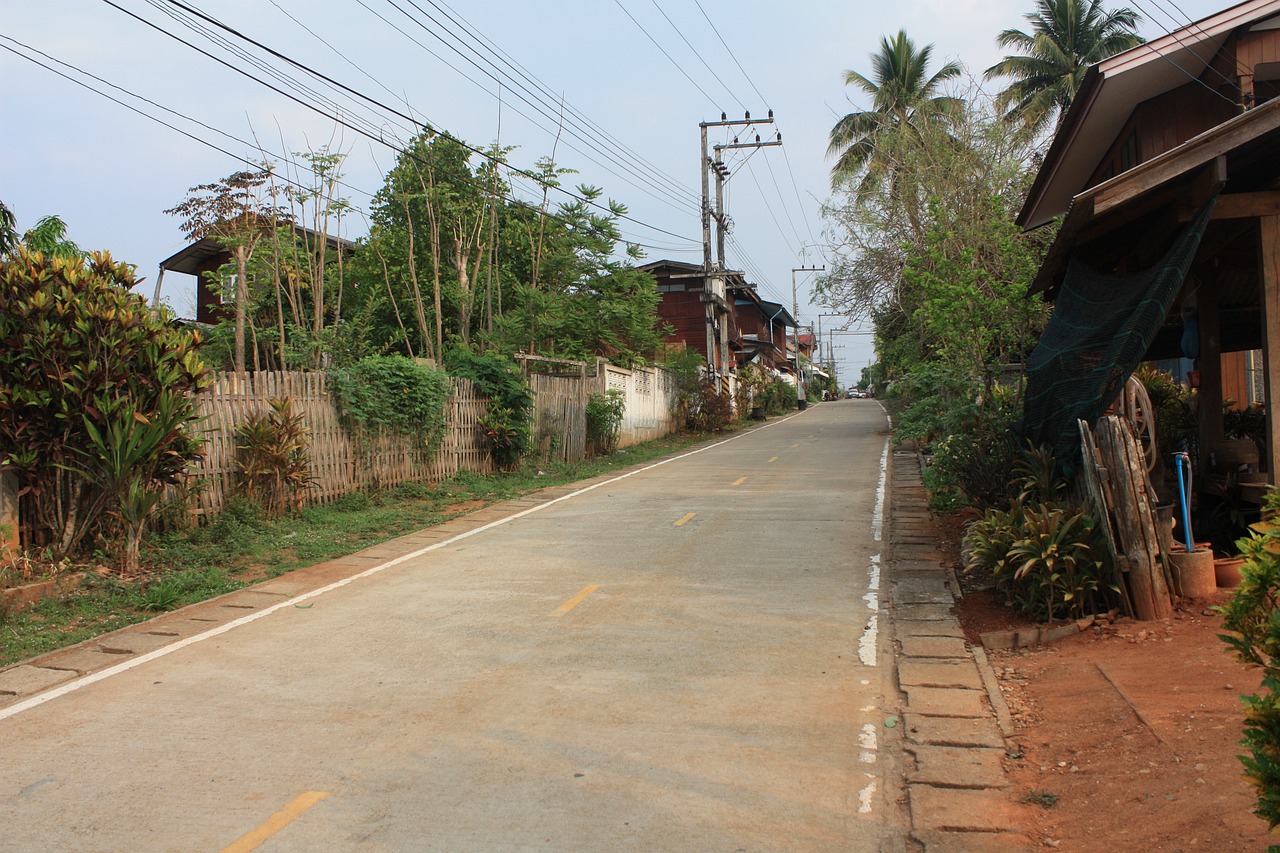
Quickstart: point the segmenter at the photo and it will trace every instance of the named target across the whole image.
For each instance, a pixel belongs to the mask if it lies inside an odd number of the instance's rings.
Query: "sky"
[[[645,260],[701,261],[699,122],[774,115],[775,122],[752,125],[741,141],[782,133],[782,146],[728,152],[727,211],[733,222],[727,258],[769,300],[792,306],[794,292],[800,325],[818,327],[831,345],[842,385],[875,358],[869,332],[809,300],[814,268],[826,265],[821,204],[829,197],[828,131],[841,115],[870,106],[842,81],[845,68],[870,75],[869,57],[884,35],[903,29],[918,45],[933,44],[932,68],[956,59],[977,77],[1003,55],[994,38],[1004,28],[1023,28],[1032,0],[795,0],[550,0],[541,4],[500,0],[182,0],[185,5],[358,93],[350,98],[311,80],[310,108],[238,73],[266,74],[227,50],[228,43],[302,81],[306,73],[221,30],[188,28],[191,16],[172,0],[62,0],[50,4],[0,0],[0,199],[16,214],[20,232],[50,213],[63,217],[76,244],[136,265],[146,294],[153,292],[158,263],[186,245],[177,218],[162,212],[183,200],[189,187],[218,180],[268,156],[288,174],[296,153],[325,147],[345,153],[343,193],[355,209],[343,236],[356,239],[368,231],[364,213],[410,131],[409,115],[482,148],[495,141],[517,148],[509,155],[512,166],[524,170],[546,155],[577,171],[565,184],[589,183],[628,207],[623,237],[644,247]],[[1149,39],[1229,5],[1221,0],[1143,0],[1127,3],[1145,17],[1140,32]],[[176,273],[165,276],[163,298],[182,316],[194,316],[194,279]],[[516,175],[513,193],[537,201],[534,185]],[[736,129],[711,128],[710,144],[729,144]],[[107,92],[119,104],[73,81]]]

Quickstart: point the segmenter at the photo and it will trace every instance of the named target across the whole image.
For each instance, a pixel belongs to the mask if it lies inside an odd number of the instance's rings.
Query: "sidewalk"
[[[911,836],[928,853],[1012,853],[1031,849],[1031,840],[1019,833],[1003,767],[1006,737],[1012,733],[1012,720],[983,649],[967,645],[953,607],[959,589],[945,555],[937,550],[938,536],[921,479],[920,459],[914,450],[895,450],[891,464],[890,562],[891,600],[897,649],[899,687],[904,698],[902,718]]]

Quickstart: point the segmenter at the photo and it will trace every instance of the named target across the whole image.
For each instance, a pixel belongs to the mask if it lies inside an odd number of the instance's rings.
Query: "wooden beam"
[[[1200,373],[1200,387],[1197,395],[1201,458],[1199,471],[1207,473],[1211,471],[1209,456],[1222,440],[1224,432],[1222,405],[1221,338],[1218,298],[1215,282],[1202,282],[1196,293],[1196,301],[1200,338],[1200,350],[1197,366]]]
[[[1231,152],[1238,147],[1280,127],[1280,103],[1271,102],[1227,122],[1102,184],[1089,192],[1095,198],[1095,213],[1099,215],[1144,194],[1157,187]]]
[[[1280,391],[1280,216],[1264,216],[1259,219],[1259,241],[1258,245],[1260,293],[1263,310],[1263,338],[1268,480],[1273,487],[1278,481],[1277,472],[1280,467],[1280,420],[1275,411],[1275,402]]]
[[[1233,219],[1259,217],[1270,217],[1280,215],[1280,190],[1221,195],[1211,215],[1211,220]]]

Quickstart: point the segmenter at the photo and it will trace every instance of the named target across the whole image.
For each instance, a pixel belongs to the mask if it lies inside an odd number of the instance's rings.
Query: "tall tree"
[[[828,156],[837,158],[832,174],[833,187],[862,175],[857,192],[863,196],[887,177],[891,180],[897,169],[891,146],[882,144],[886,138],[902,135],[921,137],[929,127],[946,124],[963,106],[962,100],[943,94],[943,83],[961,76],[962,70],[957,62],[948,62],[930,77],[927,72],[933,44],[918,49],[903,30],[895,36],[883,38],[878,52],[871,53],[872,73],[869,78],[854,70],[845,71],[845,84],[855,86],[871,97],[871,109],[846,114],[831,130]]]
[[[270,168],[237,172],[212,184],[199,185],[188,190],[187,200],[163,212],[182,217],[181,230],[191,239],[214,238],[231,251],[237,268],[234,299],[235,321],[234,367],[237,373],[245,373],[245,335],[249,299],[248,278],[248,262],[264,237],[271,234],[280,220],[287,218],[285,213],[263,189],[270,181]]]
[[[1142,44],[1144,40],[1135,32],[1140,16],[1127,6],[1108,12],[1099,0],[1037,0],[1035,10],[1023,16],[1031,25],[1030,33],[1015,29],[1004,30],[996,39],[999,47],[1020,49],[1022,54],[1008,56],[985,72],[985,79],[1009,78],[1011,82],[997,97],[996,104],[1008,119],[1020,121],[1037,131],[1044,129],[1055,116],[1055,131],[1060,126],[1089,66],[1120,52]]]

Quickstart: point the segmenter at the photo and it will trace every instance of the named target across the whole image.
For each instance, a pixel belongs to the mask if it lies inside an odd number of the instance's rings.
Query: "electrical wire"
[[[556,107],[544,101],[516,80],[516,86],[511,92],[521,101],[548,120],[556,123],[565,130],[568,134],[638,179],[643,183],[639,184],[606,166],[590,154],[567,142],[566,146],[625,182],[661,201],[675,200],[674,208],[680,210],[681,199],[659,184],[650,176],[638,171],[606,148],[580,134],[576,126],[565,128],[562,111],[559,116],[553,114]],[[495,83],[502,85],[496,74],[487,69],[457,46],[445,40],[442,33],[447,33],[463,47],[468,45],[455,35],[439,20],[425,10],[414,0],[402,0],[437,27],[431,27],[408,12],[395,0],[385,0],[388,4]],[[537,121],[523,113],[519,113],[537,126]],[[655,194],[643,184],[656,190],[660,195]],[[478,85],[472,78],[466,77],[474,84]],[[550,132],[547,128],[542,127],[543,131]],[[450,64],[455,71],[460,70]]]
[[[695,4],[731,58],[760,100],[767,108],[770,102],[763,95],[752,80],[727,43],[712,20],[707,14],[701,4],[700,0],[695,0]]]
[[[557,97],[550,87],[539,79],[457,12],[441,0],[426,0],[469,35],[475,42],[483,47],[504,66],[541,91],[545,97],[555,99],[562,109],[582,122],[590,131],[661,179],[674,190],[687,196],[695,206],[699,203],[697,193],[670,176],[588,118],[566,101],[562,95]],[[499,72],[512,79],[504,72]]]
[[[717,103],[684,69],[622,4],[620,0],[614,0],[615,3],[623,12],[695,88],[720,112],[725,112]]]
[[[256,169],[262,168],[263,164],[232,152],[127,103],[74,77],[1,43],[0,48],[29,61],[72,83],[88,90],[189,139]],[[191,117],[144,97],[4,34],[0,33],[0,38],[113,89],[248,147],[254,148],[283,162],[298,166],[296,162]],[[339,180],[338,185],[370,198],[374,194]],[[313,188],[281,175],[283,181],[308,192]],[[352,209],[364,216],[363,210],[353,204]]]
[[[101,0],[106,4],[209,58],[320,115],[390,148],[400,154],[410,153],[386,139],[382,134],[371,132],[355,125],[338,114],[331,115],[304,99],[289,93],[212,54],[109,0]],[[613,212],[607,207],[556,185],[546,184],[548,189],[562,194],[576,201],[613,216]],[[684,236],[634,218],[621,213],[617,218],[680,240],[688,240]],[[452,141],[469,151],[493,162],[501,164],[501,160],[493,154],[479,149],[449,135]],[[326,76],[281,54],[284,60],[322,79],[329,80]],[[540,185],[545,184],[538,176],[526,170],[511,167],[515,171]],[[356,93],[362,98],[370,101],[393,114],[402,115],[395,110],[361,93]],[[354,91],[335,81],[331,82],[345,90]],[[423,130],[434,131],[430,126],[424,126]],[[166,0],[178,6],[177,0]],[[269,52],[276,53],[264,47]]]
[[[707,70],[725,90],[729,97],[736,101],[744,111],[749,111],[744,102],[728,86],[714,69],[710,66],[702,55],[686,37],[675,23],[655,0],[651,0],[653,5],[695,56]]]

